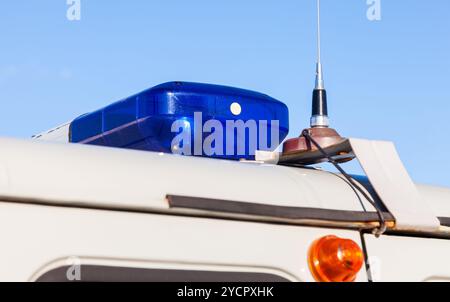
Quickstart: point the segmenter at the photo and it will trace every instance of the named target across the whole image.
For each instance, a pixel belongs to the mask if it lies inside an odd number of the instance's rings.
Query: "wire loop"
[[[387,229],[386,221],[384,217],[383,212],[373,199],[357,184],[353,177],[346,173],[344,169],[324,150],[310,134],[310,132],[306,129],[302,131],[302,135],[312,143],[319,151],[323,156],[327,158],[330,163],[340,172],[357,191],[361,193],[364,197],[376,210],[380,220],[379,223],[380,223],[379,227],[373,229],[373,233],[377,238],[384,234]]]

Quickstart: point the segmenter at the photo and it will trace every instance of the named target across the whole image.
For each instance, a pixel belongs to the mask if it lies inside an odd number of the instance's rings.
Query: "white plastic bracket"
[[[396,229],[412,231],[434,231],[438,230],[440,226],[440,222],[436,216],[419,193],[417,189],[402,162],[395,147],[394,143],[385,141],[375,141],[359,139],[349,139],[350,143],[354,153],[374,189],[379,196],[383,203],[394,217],[396,221]]]

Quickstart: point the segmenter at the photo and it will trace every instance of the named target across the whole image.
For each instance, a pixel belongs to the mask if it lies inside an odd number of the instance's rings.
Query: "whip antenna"
[[[338,132],[330,127],[328,114],[327,101],[327,93],[325,89],[322,65],[321,40],[321,13],[320,0],[317,0],[317,56],[315,85],[312,98],[312,112],[310,122],[310,128],[303,131],[300,137],[288,140],[284,143],[282,156],[280,162],[287,164],[291,163],[307,165],[329,160],[320,150],[326,150],[328,155],[332,156],[336,162],[345,162],[353,158],[348,140],[340,136]]]
[[[322,69],[321,56],[321,39],[320,8],[320,0],[317,0],[317,55],[316,76],[316,84],[315,89],[324,89],[323,73]]]
[[[321,58],[321,31],[320,0],[317,0],[317,55],[316,74],[316,78],[315,87],[313,92],[312,109],[311,122],[311,127],[329,127],[329,122],[327,104],[327,96],[326,91],[324,85],[323,72]]]

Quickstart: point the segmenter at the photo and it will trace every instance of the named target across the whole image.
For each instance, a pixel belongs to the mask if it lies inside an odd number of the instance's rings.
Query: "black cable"
[[[383,212],[371,197],[359,186],[351,176],[344,171],[344,170],[322,147],[313,139],[308,130],[303,130],[302,135],[306,138],[321,152],[323,156],[327,158],[330,163],[344,176],[353,187],[361,193],[364,197],[376,210],[380,220],[380,225],[378,229],[373,233],[378,237],[380,236],[387,230],[386,221],[384,217]]]
[[[367,210],[362,200],[360,195],[353,185],[345,178],[335,173],[329,172],[331,174],[337,177],[346,183],[353,191],[358,198],[359,201],[362,208],[363,208],[364,212],[367,212]]]

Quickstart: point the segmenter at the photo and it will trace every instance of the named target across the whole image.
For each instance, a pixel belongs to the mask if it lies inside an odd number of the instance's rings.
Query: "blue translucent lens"
[[[70,128],[70,142],[171,153],[181,149],[188,155],[193,155],[232,159],[253,159],[255,149],[275,150],[288,134],[289,126],[288,108],[281,102],[263,94],[251,91],[216,85],[180,82],[170,82],[152,88],[96,111],[79,117],[72,122]],[[220,125],[223,135],[215,137],[213,143],[206,138],[218,129],[212,128],[209,132],[202,128],[211,120],[216,121],[214,125]],[[234,128],[228,127],[238,120],[256,128],[246,128],[240,132]],[[190,133],[178,144],[174,145],[174,139],[183,133]],[[274,142],[272,136],[274,128],[279,132],[278,139]],[[201,114],[201,119],[194,119],[194,113]],[[232,104],[236,105],[238,110],[232,110]],[[214,147],[213,152],[207,146]]]

